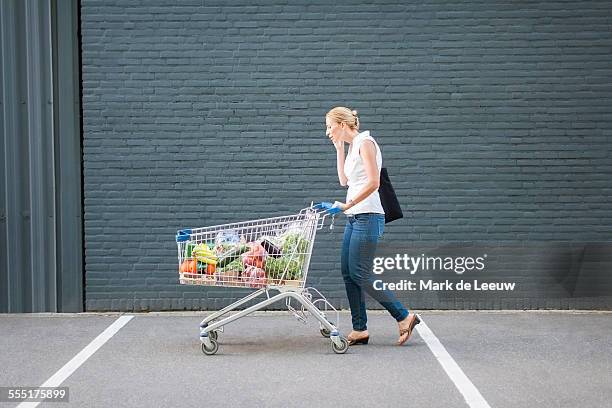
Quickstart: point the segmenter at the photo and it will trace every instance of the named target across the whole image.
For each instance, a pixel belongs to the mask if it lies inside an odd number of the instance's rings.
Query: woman
[[[417,315],[409,312],[390,291],[378,291],[373,288],[372,266],[378,239],[382,236],[385,220],[384,212],[378,192],[382,162],[381,150],[368,131],[359,132],[359,120],[356,111],[343,107],[335,107],[326,114],[326,134],[332,141],[337,151],[337,170],[340,184],[348,187],[346,203],[340,203],[339,207],[349,217],[344,232],[341,259],[341,268],[351,311],[353,331],[346,337],[350,344],[368,344],[369,338],[364,291],[375,299],[398,321],[399,331],[398,345],[404,344],[410,337],[414,328],[420,321]],[[350,145],[348,153],[345,158],[345,142]]]

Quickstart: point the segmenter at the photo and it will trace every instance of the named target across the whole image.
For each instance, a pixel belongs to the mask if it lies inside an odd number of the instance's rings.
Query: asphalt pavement
[[[313,318],[305,325],[283,312],[261,312],[230,323],[219,336],[220,348],[215,356],[206,356],[201,351],[198,326],[205,312],[130,314],[134,317],[86,360],[60,385],[70,389],[70,403],[40,403],[40,407],[164,406],[199,407],[205,405],[241,407],[329,407],[372,406],[471,407],[464,394],[467,379],[489,407],[607,407],[612,399],[612,312],[510,312],[424,311],[419,314],[465,377],[463,381],[447,373],[449,359],[436,354],[417,331],[406,346],[396,347],[397,325],[387,313],[369,312],[370,343],[365,346],[352,346],[346,354],[338,355],[332,351],[329,339],[323,338]],[[117,314],[44,315],[0,315],[0,386],[40,386],[118,318]],[[350,328],[350,315],[344,312],[340,316],[340,328],[346,334]],[[18,406],[14,403],[0,403],[4,406]]]

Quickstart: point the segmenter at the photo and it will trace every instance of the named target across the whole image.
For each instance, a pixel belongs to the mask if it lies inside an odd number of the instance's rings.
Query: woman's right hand
[[[333,141],[333,143],[337,151],[344,151],[344,142],[341,140],[335,140],[337,141]]]

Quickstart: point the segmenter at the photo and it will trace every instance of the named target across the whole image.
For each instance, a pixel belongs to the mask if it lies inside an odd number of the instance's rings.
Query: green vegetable
[[[239,245],[241,244],[224,243],[223,243],[215,245],[213,243],[213,248],[215,252],[217,255],[221,255],[233,249]]]
[[[236,271],[240,273],[244,272],[244,266],[240,258],[237,258],[226,265],[223,269],[223,271]]]
[[[191,259],[192,257],[192,251],[195,247],[196,246],[194,243],[190,242],[188,242],[185,247],[185,258],[187,258]]]
[[[282,251],[285,256],[292,253],[304,254],[307,250],[309,245],[309,241],[304,238],[301,233],[286,233],[282,238]]]
[[[276,279],[280,279],[287,268],[287,271],[283,279],[290,280],[297,280],[302,278],[302,268],[304,261],[304,256],[294,255],[292,259],[290,255],[286,255],[278,258],[273,258],[269,257],[266,261],[265,269],[269,278]]]
[[[250,249],[247,245],[241,244],[233,247],[230,251],[226,253],[219,259],[218,266],[223,267],[235,261],[242,254],[246,252]]]

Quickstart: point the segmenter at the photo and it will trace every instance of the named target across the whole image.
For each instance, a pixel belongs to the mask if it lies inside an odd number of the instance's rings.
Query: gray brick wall
[[[324,134],[324,113],[334,105],[348,105],[360,111],[362,128],[370,129],[379,142],[407,217],[388,226],[385,240],[443,247],[449,241],[530,246],[531,242],[563,242],[578,246],[591,242],[611,242],[612,231],[612,4],[608,1],[487,1],[363,2],[332,4],[327,1],[206,1],[82,0],[83,135],[86,263],[86,304],[88,310],[216,309],[248,292],[222,288],[185,287],[177,285],[175,232],[179,227],[200,226],[292,213],[312,201],[342,199],[345,193],[336,181],[334,149]],[[612,305],[607,293],[582,298],[562,293],[552,302],[531,291],[507,299],[416,298],[413,307],[522,308],[598,308]],[[323,291],[336,305],[347,307],[339,268],[340,228],[320,233],[311,265],[310,283]],[[547,261],[547,251],[536,254],[535,264]],[[536,266],[515,276],[538,273]],[[590,283],[601,284],[601,272]]]

